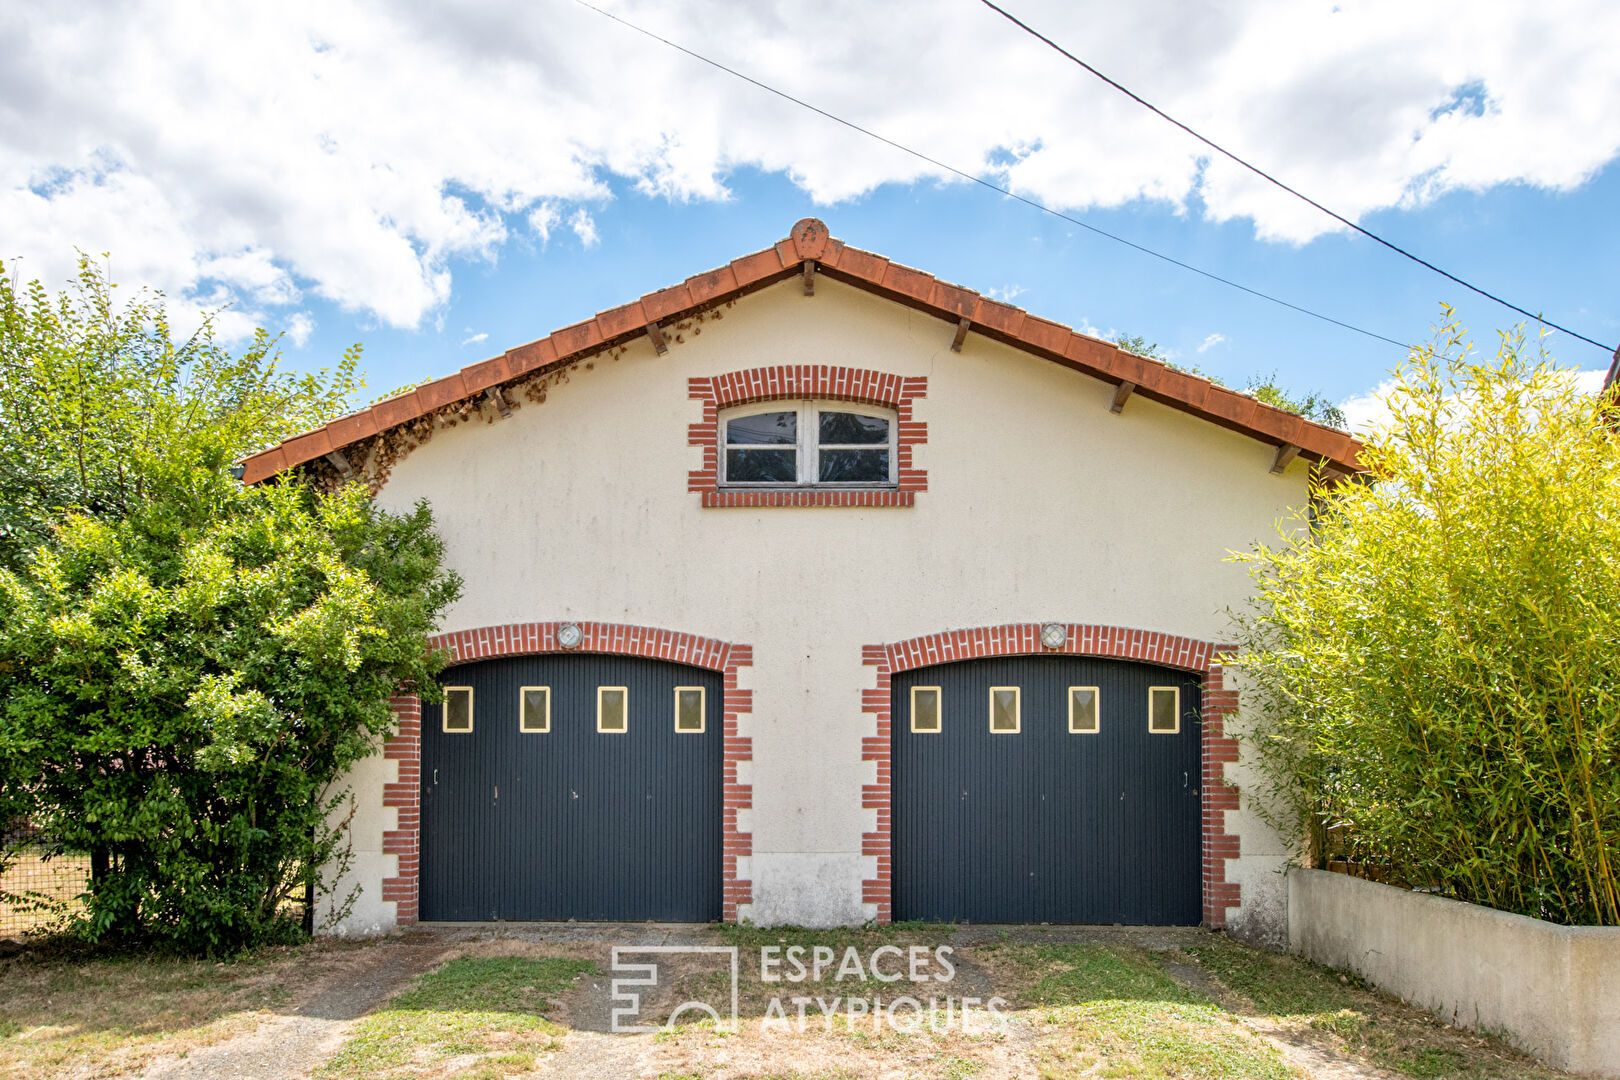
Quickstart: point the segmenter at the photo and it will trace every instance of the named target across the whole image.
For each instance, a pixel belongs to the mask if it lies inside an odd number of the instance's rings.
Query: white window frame
[[[469,686],[446,686],[442,688],[446,698],[441,705],[441,726],[443,733],[457,735],[471,734],[475,725],[475,697],[474,688]],[[449,712],[449,693],[464,690],[467,694],[467,710],[468,726],[464,728],[452,728],[448,726]]]
[[[628,688],[624,686],[599,686],[597,692],[597,732],[607,734],[628,734],[629,706]],[[623,709],[623,725],[618,728],[603,728],[603,694],[610,691],[617,691],[622,695]]]
[[[1179,686],[1149,686],[1148,691],[1148,730],[1150,734],[1159,735],[1170,735],[1179,734],[1181,729],[1181,690]],[[1173,694],[1175,727],[1168,729],[1154,727],[1153,720],[1153,711],[1154,695],[1160,691],[1167,691]]]
[[[910,732],[918,734],[941,734],[943,729],[943,696],[941,686],[912,686],[910,694]],[[931,728],[918,728],[917,723],[917,699],[919,692],[932,692],[935,696],[935,726]]]
[[[989,732],[994,735],[1016,735],[1021,733],[1021,686],[993,686],[989,688],[987,721]],[[1011,729],[998,729],[995,725],[995,694],[1004,691],[1011,691],[1014,695],[1014,718],[1015,726]]]
[[[1096,686],[1072,686],[1067,689],[1068,713],[1068,733],[1073,734],[1084,734],[1091,735],[1100,734],[1101,728],[1101,697],[1100,688]],[[1076,728],[1075,723],[1075,691],[1088,691],[1092,692],[1093,715],[1096,722],[1095,726],[1090,728]]]
[[[551,708],[552,694],[550,686],[521,686],[519,690],[519,706],[518,713],[520,734],[549,734],[551,730]],[[545,692],[545,705],[544,727],[532,728],[524,726],[524,720],[528,692],[537,690]]]
[[[880,490],[897,486],[898,461],[898,417],[894,410],[860,403],[821,399],[760,401],[727,409],[718,414],[718,484],[722,487],[753,490],[831,489]],[[819,415],[821,411],[852,413],[887,420],[889,440],[885,443],[829,444],[826,449],[888,450],[888,479],[874,482],[824,482],[819,480]],[[795,450],[796,478],[794,482],[731,482],[726,475],[728,449]],[[797,412],[796,442],[792,444],[746,444],[730,447],[726,440],[727,421],[748,416],[779,412]]]
[[[706,732],[706,687],[700,686],[675,686],[674,691],[674,731],[678,734],[702,734]],[[684,728],[680,726],[681,693],[694,691],[699,694],[699,726],[695,728]]]

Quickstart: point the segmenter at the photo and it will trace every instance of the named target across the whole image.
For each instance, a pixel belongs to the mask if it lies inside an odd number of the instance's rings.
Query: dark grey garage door
[[[892,681],[893,918],[956,921],[1193,925],[1201,919],[1199,681],[1185,672],[1120,661],[1058,656],[1033,656],[964,662],[900,673]]]
[[[718,674],[667,662],[595,655],[551,655],[493,660],[449,668],[440,676],[449,696],[445,705],[423,705],[420,915],[427,921],[534,920],[618,920],[715,921],[722,914],[722,687]]]

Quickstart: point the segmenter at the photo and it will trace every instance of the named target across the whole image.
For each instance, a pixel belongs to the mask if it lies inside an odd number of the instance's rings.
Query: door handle
[[[432,779],[432,783],[435,787],[437,784],[437,775],[438,771],[436,767],[433,771]]]

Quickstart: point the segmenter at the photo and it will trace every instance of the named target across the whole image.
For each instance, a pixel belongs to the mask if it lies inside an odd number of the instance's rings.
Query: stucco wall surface
[[[1111,415],[1112,386],[970,333],[960,353],[950,351],[953,325],[824,278],[809,298],[793,280],[739,300],[661,356],[641,337],[621,357],[583,363],[541,403],[526,402],[505,421],[444,429],[398,464],[378,501],[396,510],[429,499],[452,566],[466,578],[465,596],[444,618],[443,631],[536,620],[601,620],[670,629],[753,645],[753,713],[741,719],[755,756],[741,768],[754,800],[739,826],[754,838],[738,876],[752,878],[754,903],[740,913],[761,923],[851,924],[873,917],[860,889],[876,860],[861,853],[861,834],[874,828],[875,812],[861,806],[861,785],[875,782],[876,765],[861,759],[861,737],[876,734],[860,695],[875,684],[860,648],[950,629],[1053,620],[1139,628],[1219,641],[1249,590],[1246,571],[1227,556],[1267,536],[1305,498],[1307,466],[1296,460],[1281,477],[1270,473],[1275,448],[1136,396]],[[687,426],[703,418],[686,380],[774,364],[831,364],[929,379],[913,410],[928,432],[914,456],[928,483],[911,508],[704,508],[687,487],[688,471],[702,467],[702,448],[688,445]],[[1245,906],[1230,913],[1234,929],[1280,936],[1286,844],[1246,809],[1227,812],[1244,852],[1227,873],[1244,884]],[[358,927],[390,922],[389,908],[370,885],[351,920]],[[356,832],[356,850],[381,852],[381,826]],[[1228,780],[1244,785],[1243,762],[1228,767]]]
[[[1288,873],[1288,921],[1290,949],[1314,961],[1357,973],[1372,983],[1461,1027],[1504,1034],[1511,1042],[1556,1068],[1607,1077],[1620,1077],[1620,928],[1574,928],[1328,872],[1296,868]]]

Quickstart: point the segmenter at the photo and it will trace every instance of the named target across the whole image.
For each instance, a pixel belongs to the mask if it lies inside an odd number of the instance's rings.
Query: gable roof
[[[1356,472],[1360,444],[1351,436],[1154,360],[1128,353],[1111,344],[831,238],[824,222],[806,217],[779,243],[587,319],[339,419],[244,459],[244,483],[254,483],[462,401],[615,346],[667,324],[810,270],[956,324],[957,333],[971,332],[1033,354],[1277,447],[1279,466],[1297,454],[1338,472]]]

